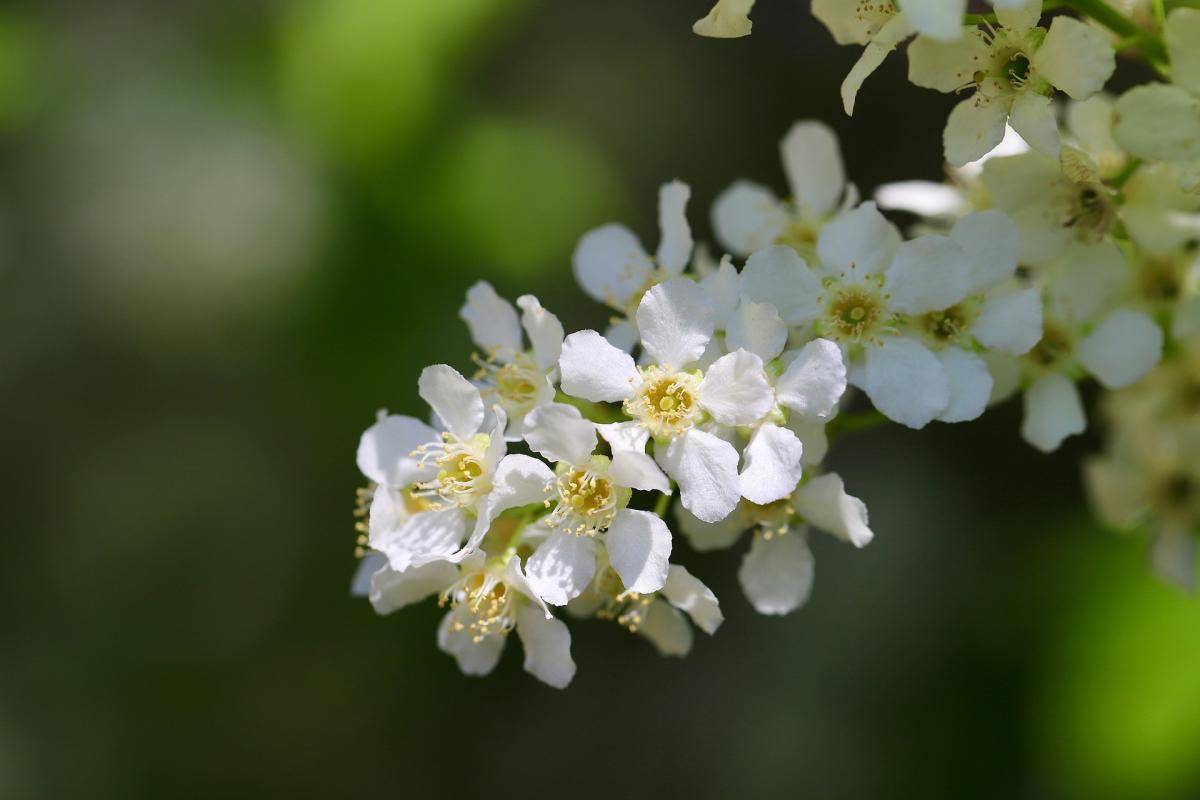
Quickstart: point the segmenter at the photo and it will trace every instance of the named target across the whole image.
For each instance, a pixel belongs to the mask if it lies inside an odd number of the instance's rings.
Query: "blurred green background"
[[[680,542],[676,556],[718,592],[728,621],[684,661],[660,659],[645,641],[599,621],[573,626],[578,678],[561,694],[524,675],[514,646],[489,680],[465,679],[433,644],[439,611],[431,604],[383,619],[349,596],[356,441],[379,407],[420,414],[414,380],[425,363],[466,364],[470,346],[456,310],[469,283],[487,277],[506,296],[532,291],[576,329],[607,317],[575,288],[568,261],[575,239],[593,224],[624,219],[653,243],[656,186],[677,176],[693,185],[692,225],[707,238],[710,200],[736,176],[784,187],[775,143],[795,118],[821,118],[839,130],[852,179],[866,192],[882,181],[940,175],[940,129],[952,99],[905,85],[903,59],[896,57],[866,84],[854,120],[842,115],[836,88],[857,53],[834,45],[800,2],[762,0],[751,39],[711,42],[689,33],[706,0],[224,0],[45,2],[0,5],[0,412],[6,537],[0,564],[0,798],[330,797],[433,796],[1167,798],[1200,796],[1200,606],[1145,576],[1140,544],[1101,532],[1085,511],[1076,466],[1095,433],[1046,458],[1020,443],[1011,403],[974,424],[864,433],[838,442],[829,461],[869,505],[878,539],[862,553],[817,537],[817,589],[807,609],[781,620],[754,615],[735,582],[740,550],[699,557]]]

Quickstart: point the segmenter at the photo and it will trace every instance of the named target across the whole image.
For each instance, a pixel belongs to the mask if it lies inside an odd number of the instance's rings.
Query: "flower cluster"
[[[815,566],[806,539],[814,527],[861,548],[873,539],[866,508],[823,463],[831,433],[857,419],[890,420],[914,429],[975,419],[991,404],[1024,393],[1023,439],[1048,452],[1087,425],[1078,384],[1092,377],[1110,394],[1104,402],[1112,433],[1107,452],[1086,465],[1100,514],[1115,525],[1152,531],[1154,562],[1163,574],[1190,586],[1200,506],[1200,10],[1178,9],[1162,19],[1162,38],[1137,39],[1147,53],[1161,43],[1163,63],[1151,62],[1173,81],[1137,87],[1115,100],[1101,92],[1114,68],[1114,44],[1097,26],[1064,15],[1043,24],[1041,0],[995,0],[992,14],[967,18],[965,0],[814,0],[813,11],[840,42],[866,46],[841,90],[848,113],[864,79],[907,39],[911,81],[942,92],[964,92],[944,131],[948,181],[889,183],[864,202],[846,176],[837,139],[821,122],[797,121],[780,143],[787,192],[736,180],[712,202],[711,224],[721,259],[695,243],[687,215],[691,189],[677,180],[660,187],[658,245],[651,253],[630,229],[615,223],[586,232],[573,252],[573,273],[585,293],[612,311],[605,330],[570,331],[531,294],[510,303],[483,281],[469,288],[461,314],[478,349],[466,374],[445,363],[425,368],[416,385],[431,412],[426,420],[383,413],[362,436],[356,461],[369,485],[359,493],[361,565],[353,586],[382,615],[433,596],[446,610],[436,640],[466,674],[485,675],[496,665],[510,631],[522,639],[525,669],[548,685],[565,687],[575,673],[567,617],[614,620],[670,656],[689,652],[695,626],[712,635],[724,619],[714,592],[673,558],[679,532],[695,552],[723,549],[750,538],[737,575],[746,598],[760,614],[786,614],[804,605],[811,591]],[[753,0],[720,0],[695,31],[710,36],[745,36]],[[907,237],[880,209],[916,215]],[[870,402],[875,411],[845,412],[847,402]]]

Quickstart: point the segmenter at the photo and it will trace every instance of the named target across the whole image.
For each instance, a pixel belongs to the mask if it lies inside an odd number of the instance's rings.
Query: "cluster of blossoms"
[[[694,551],[721,550],[749,537],[738,576],[747,601],[762,614],[787,614],[805,604],[815,571],[806,537],[814,527],[861,548],[873,539],[866,508],[822,462],[847,402],[869,402],[876,410],[856,413],[913,427],[968,421],[1019,391],[1024,399],[1023,439],[1048,452],[1087,425],[1078,385],[1091,377],[1112,393],[1105,402],[1113,433],[1107,454],[1088,463],[1087,475],[1105,519],[1154,533],[1154,564],[1179,583],[1190,584],[1200,507],[1200,11],[1180,9],[1163,18],[1162,71],[1174,82],[1139,87],[1114,100],[1100,91],[1114,68],[1114,43],[1096,27],[1064,15],[1041,27],[1041,1],[998,0],[980,25],[966,24],[965,0],[814,0],[813,11],[840,41],[867,45],[842,90],[849,112],[861,81],[907,38],[912,81],[942,91],[972,91],[951,113],[945,136],[948,180],[887,184],[865,203],[847,180],[837,139],[821,122],[798,121],[780,143],[787,193],[737,180],[714,200],[710,217],[720,260],[695,245],[687,217],[690,189],[676,180],[659,190],[659,244],[652,254],[627,227],[611,223],[584,234],[573,253],[573,272],[584,292],[613,312],[607,328],[570,332],[530,294],[511,304],[482,281],[469,289],[461,314],[479,351],[468,375],[445,363],[424,369],[417,390],[431,411],[428,421],[381,412],[358,446],[362,561],[353,588],[383,614],[433,596],[446,609],[436,640],[467,675],[490,673],[513,629],[523,644],[526,670],[551,686],[565,687],[575,674],[565,616],[614,620],[670,656],[689,652],[695,626],[712,635],[724,619],[716,596],[673,557],[680,533]],[[695,29],[708,36],[746,35],[751,0],[722,0]],[[880,209],[916,215],[907,236]]]

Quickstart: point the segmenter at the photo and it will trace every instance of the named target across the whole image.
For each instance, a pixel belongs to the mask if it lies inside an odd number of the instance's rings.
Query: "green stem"
[[[672,494],[661,494],[657,500],[654,508],[653,513],[660,518],[664,518],[669,506],[671,498],[675,489],[675,484],[672,480],[671,486]]]
[[[1119,173],[1112,178],[1110,182],[1113,188],[1120,189],[1137,170],[1142,166],[1143,162],[1140,158],[1133,158],[1128,161]]]
[[[827,427],[827,436],[832,439],[843,434],[873,428],[888,422],[888,418],[876,409],[867,411],[841,414],[833,419]]]
[[[1094,20],[1120,36],[1138,39],[1141,51],[1153,67],[1161,73],[1169,60],[1164,42],[1159,36],[1143,29],[1131,20],[1101,0],[1065,0],[1064,5]]]

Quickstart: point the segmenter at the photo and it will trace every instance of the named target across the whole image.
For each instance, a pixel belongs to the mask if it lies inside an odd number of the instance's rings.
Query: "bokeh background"
[[[655,242],[655,187],[676,176],[693,185],[692,222],[707,238],[707,205],[734,176],[784,186],[775,143],[797,117],[825,119],[840,132],[851,178],[866,192],[882,181],[940,175],[940,129],[952,99],[905,85],[903,58],[895,58],[865,85],[855,119],[842,115],[836,89],[857,53],[834,45],[800,0],[762,0],[749,40],[705,41],[689,33],[706,0],[112,0],[108,3],[39,1],[0,5],[0,482],[5,520],[0,570],[0,798],[337,797],[905,797],[1168,798],[1200,796],[1200,605],[1146,577],[1141,545],[1102,531],[1085,512],[1077,460],[1097,446],[1094,433],[1045,458],[1018,441],[1019,409],[1010,404],[969,425],[863,432],[838,442],[829,459],[870,507],[878,539],[861,553],[817,537],[817,589],[808,607],[782,620],[754,615],[734,580],[740,551],[699,556],[680,543],[677,556],[720,595],[727,623],[683,661],[661,659],[646,642],[604,622],[574,626],[575,683],[561,694],[523,674],[515,646],[489,680],[464,679],[433,643],[438,610],[431,604],[382,619],[347,594],[353,558],[354,446],[378,408],[420,414],[414,380],[425,363],[465,364],[471,346],[456,311],[470,282],[486,277],[508,296],[532,291],[576,329],[605,319],[574,286],[568,260],[576,238],[592,225],[621,219]]]

